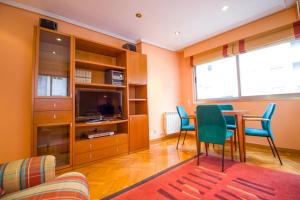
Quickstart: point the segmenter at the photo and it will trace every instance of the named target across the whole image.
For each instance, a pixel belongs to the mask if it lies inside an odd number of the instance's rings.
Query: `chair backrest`
[[[226,122],[224,117],[218,105],[200,105],[198,106],[197,107],[197,115],[198,133],[198,137],[200,141],[207,142],[215,144],[224,144],[226,137],[227,130],[226,126]]]
[[[224,116],[226,123],[226,124],[231,125],[236,125],[235,117],[234,116],[230,116],[226,115],[228,116]],[[218,105],[221,110],[233,110],[233,106],[230,104],[221,104],[223,105]]]
[[[269,121],[263,121],[261,122],[262,126],[263,129],[268,131],[271,135],[272,134],[271,132],[271,128],[270,126],[272,117],[276,107],[276,104],[274,103],[270,103],[267,107],[265,112],[262,117],[271,120]]]
[[[189,125],[189,119],[185,119],[182,117],[188,117],[188,115],[183,106],[176,106],[177,111],[179,116],[181,120],[181,127],[187,125]]]

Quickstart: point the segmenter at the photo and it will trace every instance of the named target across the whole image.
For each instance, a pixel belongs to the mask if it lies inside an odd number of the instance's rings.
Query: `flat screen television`
[[[100,120],[104,120],[122,118],[122,92],[120,91],[105,90],[95,89],[76,89],[76,121]]]

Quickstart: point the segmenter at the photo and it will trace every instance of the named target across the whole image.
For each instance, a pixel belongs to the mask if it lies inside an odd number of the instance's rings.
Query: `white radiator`
[[[164,117],[164,131],[166,135],[174,133],[179,133],[180,129],[180,120],[179,116],[177,112],[165,112]]]

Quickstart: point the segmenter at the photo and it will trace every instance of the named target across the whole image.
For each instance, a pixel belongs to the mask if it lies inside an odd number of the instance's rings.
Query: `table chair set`
[[[271,127],[271,122],[276,106],[274,103],[270,103],[262,116],[245,115],[243,111],[242,120],[237,120],[236,116],[232,105],[198,105],[196,111],[196,115],[189,116],[183,106],[177,106],[177,111],[181,121],[180,130],[176,147],[177,150],[182,133],[185,132],[182,144],[183,146],[187,132],[188,131],[194,131],[196,132],[198,164],[199,166],[199,158],[200,156],[201,142],[205,142],[206,152],[206,156],[208,144],[217,144],[222,145],[222,171],[224,171],[224,150],[226,140],[229,139],[231,147],[231,157],[233,161],[233,145],[235,150],[237,150],[237,138],[239,138],[240,149],[239,149],[241,161],[245,161],[245,136],[254,136],[267,138],[268,143],[271,149],[273,156],[277,158],[282,166],[282,161],[275,145],[274,138]],[[238,126],[239,125],[238,121],[243,121],[243,126],[248,121],[256,121],[261,122],[261,128],[246,128]],[[242,128],[242,135],[238,134],[240,128]],[[195,120],[195,124],[191,124],[191,119]],[[241,152],[241,146],[244,150]],[[244,154],[242,157],[241,154]]]

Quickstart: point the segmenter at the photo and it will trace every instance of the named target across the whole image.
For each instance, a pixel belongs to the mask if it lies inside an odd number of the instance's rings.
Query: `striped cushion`
[[[17,192],[5,196],[0,200],[8,200],[12,199],[25,200],[29,200],[52,199],[76,199],[89,200],[89,190],[87,181],[84,175],[80,173],[74,172],[69,172],[71,173],[66,173],[58,177],[53,180],[46,183]]]
[[[55,156],[41,156],[39,157],[34,157],[15,161],[6,163],[0,165],[0,187],[4,189],[7,194],[24,189],[35,186],[48,181],[54,179],[55,175]]]

